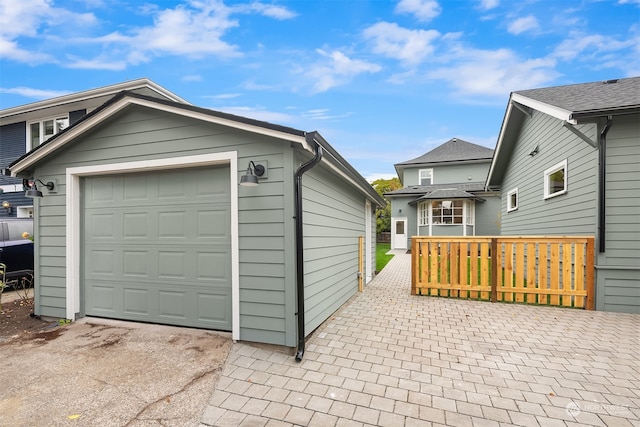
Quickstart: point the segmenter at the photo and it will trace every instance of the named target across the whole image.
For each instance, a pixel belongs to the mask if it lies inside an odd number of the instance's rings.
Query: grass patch
[[[390,249],[390,243],[376,243],[376,272],[380,272],[393,257],[395,255],[387,255],[387,253]]]

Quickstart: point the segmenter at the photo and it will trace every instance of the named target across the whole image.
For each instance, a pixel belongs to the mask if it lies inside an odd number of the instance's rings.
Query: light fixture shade
[[[248,170],[246,175],[241,176],[240,183],[240,185],[247,186],[256,186],[259,184],[258,177],[251,172],[253,171]]]
[[[43,197],[43,193],[36,188],[36,189],[30,189],[25,192],[25,197],[32,198],[41,198]]]

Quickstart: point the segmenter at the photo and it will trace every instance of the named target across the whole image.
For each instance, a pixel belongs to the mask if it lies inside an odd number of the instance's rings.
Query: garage
[[[85,315],[231,331],[232,327],[231,226],[230,170],[228,165],[92,176],[84,177],[82,185],[82,281],[81,286],[83,309]]]

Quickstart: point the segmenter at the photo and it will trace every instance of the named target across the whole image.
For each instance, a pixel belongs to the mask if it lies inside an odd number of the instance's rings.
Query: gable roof
[[[9,167],[12,176],[17,176],[22,173],[27,172],[36,164],[42,161],[50,154],[62,148],[117,113],[132,105],[137,105],[222,125],[284,140],[313,153],[315,149],[307,142],[307,135],[313,136],[313,141],[321,146],[325,152],[323,160],[330,168],[344,179],[351,182],[355,187],[359,188],[375,203],[379,206],[383,206],[387,203],[360,174],[317,132],[308,132],[288,127],[177,102],[127,91],[122,91],[93,111],[85,115],[78,121],[11,163]]]
[[[456,138],[452,139],[424,154],[414,159],[395,164],[396,169],[406,166],[410,166],[449,162],[471,161],[478,160],[491,160],[493,153],[492,149],[475,144]]]
[[[511,93],[503,121],[498,140],[485,185],[486,189],[500,186],[521,127],[524,121],[530,114],[531,109],[536,110],[560,120],[570,127],[575,124],[590,122],[600,117],[636,113],[640,112],[640,77],[632,77],[605,81],[518,91]]]
[[[64,105],[90,100],[98,100],[103,99],[98,103],[101,104],[119,92],[146,89],[151,93],[155,93],[166,99],[185,104],[190,104],[189,102],[152,81],[146,78],[138,79],[79,92],[69,94],[40,101],[0,110],[0,121],[4,121],[14,116],[45,110]]]

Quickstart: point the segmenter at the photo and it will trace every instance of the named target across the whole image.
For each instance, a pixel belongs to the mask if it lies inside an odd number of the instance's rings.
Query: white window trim
[[[513,188],[515,189],[510,190],[507,194],[507,212],[511,212],[517,210],[519,205],[519,198],[518,187]],[[514,195],[515,193],[516,198],[516,202],[515,206],[512,205],[511,200],[511,196]]]
[[[425,169],[419,169],[418,176],[418,185],[423,185],[422,182],[422,172],[425,171],[430,171],[431,184],[428,185],[433,185],[434,181],[434,175],[433,168],[427,168]]]
[[[551,198],[567,193],[568,189],[568,163],[566,159],[560,162],[544,171],[544,200]],[[555,172],[564,168],[564,189],[555,193],[549,194],[549,176]]]
[[[61,114],[55,115],[48,117],[41,118],[27,122],[26,131],[26,152],[32,151],[31,150],[36,147],[31,147],[31,125],[37,123],[40,125],[41,138],[43,138],[43,123],[47,121],[52,120],[55,122],[56,119],[62,118],[66,118],[68,122],[70,122],[70,118],[68,113],[63,113]],[[47,140],[41,140],[39,144],[40,146]],[[48,138],[50,138],[58,132],[53,132],[55,133]],[[67,124],[70,126],[70,123]]]
[[[417,214],[418,218],[417,217],[418,226],[421,227],[425,227],[430,225],[430,217],[431,205],[430,201],[424,201],[418,204]],[[422,223],[422,210],[425,209],[426,213],[425,218],[426,222]]]

